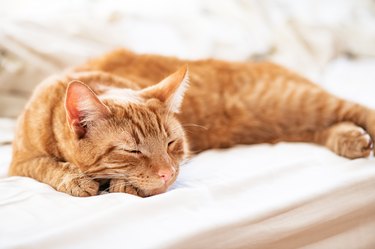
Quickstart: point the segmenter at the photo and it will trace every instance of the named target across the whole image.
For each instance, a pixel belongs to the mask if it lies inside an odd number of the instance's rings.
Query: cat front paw
[[[110,183],[109,192],[114,193],[126,193],[138,196],[140,196],[138,193],[137,189],[135,188],[131,185],[125,180],[121,179],[111,179]]]
[[[83,176],[83,177],[76,178],[78,177],[72,177],[66,176],[58,187],[57,190],[77,197],[85,197],[94,196],[98,194],[99,188],[99,182],[96,181],[88,177]]]

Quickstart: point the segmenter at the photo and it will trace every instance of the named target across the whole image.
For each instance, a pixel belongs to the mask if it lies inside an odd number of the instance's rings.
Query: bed
[[[284,64],[308,76],[335,94],[375,108],[375,46],[375,19],[369,1],[348,1],[343,6],[340,2],[306,1],[302,4],[291,1],[226,1],[217,6],[216,1],[192,1],[188,2],[161,1],[157,6],[150,1],[140,1],[136,4],[126,1],[120,3],[108,1],[79,1],[74,5],[59,2],[52,4],[42,0],[31,3],[20,1],[9,2],[0,10],[1,18],[0,47],[1,51],[0,98],[0,248],[135,248],[185,249],[196,248],[354,248],[375,249],[375,158],[349,160],[338,156],[323,147],[302,143],[292,143],[241,145],[226,150],[212,150],[201,153],[182,166],[180,176],[167,193],[147,198],[118,193],[85,198],[77,198],[56,191],[47,185],[26,177],[7,177],[7,171],[11,158],[11,147],[16,119],[32,89],[43,78],[115,47],[124,46],[139,52],[151,52],[190,58],[211,57],[240,60],[265,58]],[[146,34],[155,37],[151,45]],[[250,46],[246,38],[255,37]],[[228,30],[229,34],[220,31],[219,26]],[[334,8],[336,15],[327,18]],[[163,35],[163,40],[154,34]]]

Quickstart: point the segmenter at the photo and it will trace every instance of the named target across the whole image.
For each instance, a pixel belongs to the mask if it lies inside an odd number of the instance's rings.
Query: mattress
[[[13,120],[1,119],[1,141],[0,152],[1,157],[0,196],[0,248],[104,248],[190,248],[375,248],[375,170],[373,158],[350,160],[338,156],[323,147],[306,144],[281,143],[276,145],[262,145],[240,146],[225,150],[212,150],[200,154],[181,167],[181,172],[176,182],[167,193],[146,198],[142,198],[122,193],[104,194],[95,197],[81,198],[73,197],[56,191],[47,185],[25,177],[7,177],[6,172],[10,162],[11,150],[8,142],[12,137]]]

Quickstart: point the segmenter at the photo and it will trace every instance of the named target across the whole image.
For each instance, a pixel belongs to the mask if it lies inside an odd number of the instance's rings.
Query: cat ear
[[[182,104],[184,94],[188,86],[189,80],[189,76],[187,64],[177,71],[167,77],[157,84],[147,88],[143,89],[140,93],[141,96],[147,98],[156,98],[163,102],[170,111],[175,113],[179,112],[179,110]]]
[[[83,83],[76,80],[69,83],[66,93],[65,106],[67,117],[68,122],[70,127],[76,134],[80,139],[85,135],[88,123],[106,117],[110,114],[110,110],[100,101],[96,95],[88,86]]]

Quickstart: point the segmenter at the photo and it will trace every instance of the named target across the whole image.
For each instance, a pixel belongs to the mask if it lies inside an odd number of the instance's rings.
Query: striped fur
[[[336,97],[301,76],[272,63],[243,63],[214,60],[189,61],[154,55],[140,55],[124,50],[118,50],[87,63],[68,75],[42,83],[36,90],[19,121],[10,174],[29,176],[49,184],[58,190],[77,196],[97,195],[100,179],[111,179],[109,192],[125,192],[142,196],[148,196],[164,192],[177,177],[179,166],[190,153],[196,153],[212,148],[224,148],[239,144],[274,143],[281,141],[311,142],[323,145],[340,155],[349,158],[367,157],[370,153],[375,132],[375,113],[371,109]],[[72,79],[84,82],[100,101],[93,102],[99,111],[89,110],[97,116],[90,116],[84,126],[71,120],[64,107],[64,98],[69,89],[68,84]],[[168,183],[162,184],[157,172],[168,170],[173,176]],[[77,132],[70,127],[78,124],[78,129],[84,129],[83,136],[77,136]],[[190,75],[187,74],[186,63],[189,67]],[[100,115],[108,109],[110,114]],[[190,82],[187,90],[188,76]],[[172,76],[165,77],[176,71]]]

